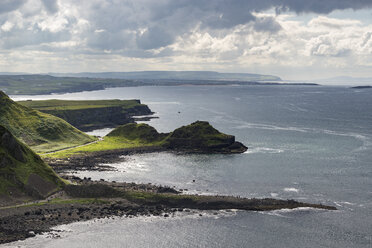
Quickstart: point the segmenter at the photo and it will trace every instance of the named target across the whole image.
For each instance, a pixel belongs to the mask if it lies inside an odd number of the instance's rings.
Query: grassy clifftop
[[[75,101],[67,100],[42,100],[40,101],[19,101],[18,103],[24,106],[32,108],[58,117],[63,119],[72,125],[83,131],[89,131],[95,129],[106,127],[115,127],[124,124],[134,122],[132,116],[145,115],[153,114],[147,105],[143,104],[138,100],[73,100]]]
[[[235,141],[235,137],[231,135],[223,134],[211,126],[208,122],[202,121],[198,121],[189,125],[181,127],[170,133],[158,133],[156,129],[146,124],[140,124],[132,123],[120,126],[107,135],[103,140],[89,145],[49,154],[48,157],[53,158],[61,158],[95,152],[110,151],[130,148],[153,147],[164,150],[198,153],[242,153],[248,149],[243,144]]]
[[[65,148],[79,145],[94,141],[94,138],[91,137],[80,131],[69,124],[65,121],[57,117],[26,107],[11,100],[7,95],[0,91],[0,124],[7,128],[14,135],[38,152],[44,152],[53,151]]]
[[[64,185],[64,183],[47,164],[44,163],[39,156],[35,154],[32,150],[22,143],[16,138],[4,127],[0,125],[0,205],[5,202],[8,202],[14,199],[30,198],[39,198],[47,196],[50,193]]]

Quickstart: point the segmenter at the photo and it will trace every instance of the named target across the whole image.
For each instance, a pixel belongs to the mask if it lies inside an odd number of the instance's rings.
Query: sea
[[[169,132],[178,127],[200,120],[208,121],[221,132],[232,134],[249,148],[246,153],[230,155],[182,155],[165,152],[141,154],[122,157],[122,162],[111,164],[117,170],[106,172],[89,171],[69,172],[77,176],[121,182],[149,183],[174,187],[183,190],[185,194],[222,195],[231,195],[243,197],[290,199],[312,203],[320,203],[335,206],[338,210],[332,211],[303,208],[292,210],[287,209],[265,212],[252,212],[232,210],[224,211],[190,211],[177,213],[168,218],[151,216],[130,218],[116,217],[57,226],[55,232],[41,235],[22,241],[6,244],[0,247],[112,247],[219,247],[223,248],[258,247],[372,247],[372,90],[332,86],[230,86],[179,86],[111,88],[99,91],[48,95],[24,96],[11,96],[14,100],[43,99],[139,99],[150,107],[157,117],[147,122],[161,132]],[[102,136],[108,133],[110,129],[94,130],[91,134]]]

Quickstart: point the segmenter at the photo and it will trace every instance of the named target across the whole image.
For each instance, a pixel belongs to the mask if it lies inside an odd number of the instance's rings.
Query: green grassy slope
[[[0,91],[0,125],[4,126],[11,131],[11,133],[38,152],[45,152],[58,150],[83,144],[94,141],[95,139],[78,130],[60,118],[23,106],[11,100],[7,95]]]
[[[29,148],[12,135],[5,127],[0,126],[0,201],[5,198],[10,199],[25,196],[29,196],[39,198],[44,197],[53,191],[63,186],[64,184],[63,180],[57,176],[53,170],[46,164]]]
[[[115,129],[108,134],[107,137],[119,137],[124,138],[130,140],[136,140],[142,143],[151,143],[164,141],[168,134],[158,133],[156,129],[152,127],[147,124],[141,124],[131,123],[129,124],[123,125]]]

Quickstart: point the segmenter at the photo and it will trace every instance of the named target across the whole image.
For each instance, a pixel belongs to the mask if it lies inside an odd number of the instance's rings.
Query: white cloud
[[[127,1],[89,0],[76,1],[70,0],[57,1],[53,0],[19,0],[14,2],[8,1],[0,9],[0,62],[3,66],[5,60],[11,62],[1,70],[38,72],[59,71],[92,71],[105,69],[112,70],[179,69],[201,69],[229,71],[276,73],[285,78],[291,73],[296,76],[294,71],[309,71],[308,75],[313,76],[315,71],[323,74],[350,71],[359,75],[371,72],[372,54],[372,26],[358,19],[344,18],[331,18],[326,14],[335,9],[361,9],[372,6],[372,3],[361,0],[349,1],[344,0],[332,1],[309,0],[306,3],[286,0],[234,0],[230,1],[182,0],[177,1],[169,0],[154,1],[146,0]],[[294,13],[324,13],[321,15],[307,15],[299,16]],[[293,15],[298,16],[294,21]]]
[[[5,32],[7,32],[11,30],[14,26],[14,24],[8,21],[7,21],[2,25],[1,26],[1,30]]]

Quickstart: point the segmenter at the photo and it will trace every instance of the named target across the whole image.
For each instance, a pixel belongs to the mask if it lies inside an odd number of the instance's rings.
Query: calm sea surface
[[[295,199],[307,202],[334,205],[339,211],[329,211],[306,209],[273,211],[264,213],[237,211],[203,212],[194,212],[178,214],[172,218],[147,217],[131,218],[118,218],[69,224],[55,228],[63,231],[57,239],[44,235],[0,247],[196,247],[372,247],[372,89],[356,90],[340,87],[268,86],[224,86],[218,87],[186,86],[182,87],[147,87],[117,88],[98,91],[46,96],[12,96],[14,100],[29,99],[139,99],[153,110],[159,118],[148,122],[162,132],[168,132],[180,126],[199,120],[206,120],[222,132],[235,135],[237,139],[250,147],[246,153],[237,155],[177,155],[164,152],[123,157],[123,161],[114,165],[118,170],[114,172],[78,172],[78,176],[110,180],[159,184],[172,186],[190,193],[207,194],[224,194],[248,197],[272,197],[284,199]],[[97,130],[94,134],[103,135],[110,130]]]

